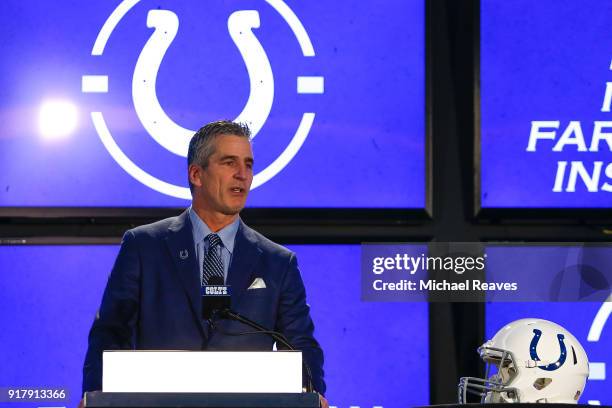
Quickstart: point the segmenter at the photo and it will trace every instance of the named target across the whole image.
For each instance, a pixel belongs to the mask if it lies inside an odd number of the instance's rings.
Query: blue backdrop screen
[[[601,302],[585,301],[583,302],[507,302],[487,303],[485,311],[485,330],[487,339],[491,339],[497,331],[510,322],[525,318],[539,318],[552,321],[562,326],[575,336],[584,348],[589,359],[591,376],[587,382],[584,393],[580,400],[582,404],[598,402],[604,405],[611,405],[610,382],[607,378],[606,367],[612,364],[612,355],[610,351],[612,344],[612,324],[608,322],[612,309],[612,302]],[[551,276],[551,272],[563,272],[563,283],[559,286],[564,294],[557,299],[578,298],[589,299],[589,290],[585,291],[585,285],[580,280],[584,273],[596,269],[604,271],[607,276],[612,264],[612,248],[606,245],[581,246],[575,245],[559,245],[548,244],[529,247],[511,246],[505,252],[503,246],[487,246],[488,260],[500,268],[504,262],[507,267],[513,268],[520,274],[522,270],[530,270],[532,274],[540,274],[544,276]],[[536,285],[546,290],[546,284],[535,279]],[[514,261],[518,257],[523,258],[527,263]],[[609,282],[601,286],[607,287],[609,293]],[[573,296],[577,292],[584,292],[579,296]],[[556,288],[550,293],[558,293]],[[520,248],[520,252],[515,251]]]
[[[505,1],[481,0],[480,60],[481,170],[481,205],[486,208],[606,208],[612,207],[612,114],[610,110],[612,99],[612,53],[609,46],[609,22],[612,17],[612,3],[593,0],[584,1],[560,0],[515,0]]]
[[[381,406],[390,408],[425,405],[429,403],[428,348],[428,312],[426,303],[368,303],[360,301],[359,246],[294,245],[289,248],[296,251],[316,327],[315,335],[324,349],[326,379],[330,404],[340,408]],[[31,386],[68,388],[72,400],[64,402],[69,406],[76,406],[80,397],[82,365],[87,344],[87,334],[99,303],[106,280],[118,251],[118,246],[0,246],[0,326],[4,328],[0,333],[0,387]],[[39,404],[18,404],[23,408],[39,406]]]
[[[228,1],[162,0],[71,1],[11,0],[3,3],[0,81],[3,94],[0,104],[0,207],[184,207],[190,198],[186,175],[186,151],[190,135],[206,122],[225,118],[249,122],[254,134],[255,176],[249,207],[423,208],[425,204],[425,75],[424,0],[359,1],[232,0]]]

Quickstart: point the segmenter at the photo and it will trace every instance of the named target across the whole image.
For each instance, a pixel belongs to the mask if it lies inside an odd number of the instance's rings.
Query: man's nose
[[[234,177],[237,179],[242,180],[246,180],[247,174],[247,170],[248,172],[246,165],[239,165],[237,168],[235,174],[234,172]]]

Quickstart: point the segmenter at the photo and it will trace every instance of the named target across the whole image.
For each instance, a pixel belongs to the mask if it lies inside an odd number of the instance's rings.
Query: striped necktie
[[[220,252],[218,249],[221,244],[221,240],[217,234],[211,233],[206,238],[209,242],[209,247],[203,262],[202,286],[209,284],[211,277],[216,276],[224,280],[224,269],[222,260],[220,256]]]

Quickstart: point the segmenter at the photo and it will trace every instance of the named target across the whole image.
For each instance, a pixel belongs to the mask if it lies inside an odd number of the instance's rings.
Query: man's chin
[[[242,210],[244,208],[244,204],[240,204],[242,205],[231,206],[227,206],[224,210],[224,214],[230,216],[238,215]]]

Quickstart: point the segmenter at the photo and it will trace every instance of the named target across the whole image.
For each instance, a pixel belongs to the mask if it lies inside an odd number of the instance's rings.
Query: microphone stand
[[[294,346],[290,344],[286,337],[281,333],[270,330],[247,318],[227,308],[225,308],[218,310],[214,310],[210,319],[211,327],[214,327],[213,321],[216,316],[237,321],[250,327],[257,331],[270,336],[277,342],[281,344],[290,350],[296,351]],[[312,381],[312,374],[310,368],[304,359],[302,359],[303,368],[306,372],[307,376],[306,392],[314,392]]]

